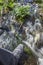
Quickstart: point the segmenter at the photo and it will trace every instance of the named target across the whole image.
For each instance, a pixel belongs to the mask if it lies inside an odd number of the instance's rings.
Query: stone
[[[40,33],[40,37],[38,41],[37,42],[37,48],[41,49],[43,46],[43,33]]]
[[[2,64],[3,65],[18,65],[14,62],[16,62],[16,59],[12,53],[4,49],[0,48],[0,65]]]
[[[0,65],[17,65],[20,57],[22,55],[23,51],[23,45],[22,44],[18,45],[18,47],[12,52],[11,52],[3,48],[0,48]]]
[[[4,31],[0,29],[0,34],[1,36]]]
[[[38,58],[39,65],[43,65],[43,59],[42,58]]]
[[[18,59],[19,59],[23,52],[23,46],[24,48],[23,44],[19,44],[17,48],[15,48],[15,50],[13,52],[14,56]]]
[[[4,26],[0,27],[0,29],[7,31],[7,32],[10,31],[8,27],[9,26],[3,25]]]

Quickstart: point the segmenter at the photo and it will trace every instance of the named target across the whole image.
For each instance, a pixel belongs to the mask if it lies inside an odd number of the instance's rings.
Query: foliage
[[[14,6],[14,2],[11,0],[12,1],[8,1],[8,7],[13,8]]]
[[[16,19],[21,22],[22,21],[23,23],[25,16],[31,15],[30,14],[30,6],[29,5],[25,5],[23,6],[19,6],[15,7],[14,11]]]
[[[36,3],[42,3],[42,0],[36,0]]]
[[[14,0],[0,0],[0,11],[4,10],[3,9],[7,11],[6,9],[11,9],[9,8],[13,9],[14,5]]]
[[[39,4],[39,7],[42,8],[43,8],[43,3]]]
[[[4,13],[8,12],[10,9],[10,11],[13,10],[15,15],[16,19],[21,22],[22,21],[24,21],[25,16],[29,15],[30,14],[29,9],[30,11],[30,6],[29,5],[23,6],[19,4],[15,3],[15,0],[0,0],[0,11],[4,11]]]

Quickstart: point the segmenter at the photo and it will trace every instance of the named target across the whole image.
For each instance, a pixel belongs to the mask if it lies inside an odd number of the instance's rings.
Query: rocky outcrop
[[[17,65],[20,57],[22,55],[23,51],[23,45],[21,44],[12,52],[11,52],[5,49],[1,48],[0,49],[0,65]]]

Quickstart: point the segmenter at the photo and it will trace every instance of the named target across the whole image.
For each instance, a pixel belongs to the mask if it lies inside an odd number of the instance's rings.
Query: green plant
[[[39,7],[43,9],[43,3],[42,3],[38,5],[40,6]]]
[[[14,8],[14,0],[0,0],[0,12],[4,9],[4,11],[5,13],[8,9],[11,10]],[[0,14],[1,14],[2,13],[0,13]]]
[[[19,6],[15,7],[14,11],[16,19],[20,22],[23,22],[25,17],[29,15],[30,15],[30,6],[29,5],[25,5],[23,6]]]
[[[42,3],[42,0],[36,0],[36,3]]]

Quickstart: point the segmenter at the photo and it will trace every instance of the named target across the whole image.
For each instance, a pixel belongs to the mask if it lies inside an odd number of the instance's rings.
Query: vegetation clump
[[[30,6],[28,5],[24,6],[26,5],[22,6],[19,6],[15,7],[14,11],[16,19],[21,22],[23,22],[25,17],[30,15]]]
[[[42,0],[36,0],[36,3],[42,3]]]

